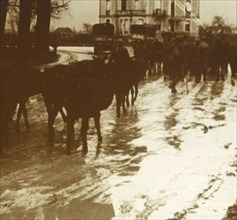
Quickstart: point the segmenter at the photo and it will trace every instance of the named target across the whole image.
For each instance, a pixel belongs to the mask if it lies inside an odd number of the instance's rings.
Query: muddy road
[[[1,219],[110,219],[116,220],[127,219],[141,219],[148,220],[171,219],[223,219],[228,208],[236,202],[237,147],[236,142],[236,107],[237,102],[236,85],[232,86],[229,76],[225,81],[216,82],[212,81],[196,84],[188,81],[189,93],[186,93],[186,85],[182,82],[177,86],[178,94],[172,94],[166,83],[160,77],[152,76],[141,82],[138,99],[134,106],[130,106],[127,111],[117,120],[114,101],[108,109],[102,112],[101,121],[101,127],[103,142],[98,146],[93,120],[90,121],[90,128],[88,134],[88,154],[83,156],[80,135],[80,119],[75,124],[75,136],[74,149],[72,155],[66,155],[66,127],[59,114],[55,124],[56,134],[53,148],[47,144],[47,115],[42,95],[32,97],[27,104],[30,126],[30,130],[26,132],[22,119],[20,132],[16,133],[14,129],[14,120],[11,124],[11,139],[8,147],[4,149],[1,159],[1,194],[0,213]],[[88,58],[90,54],[84,55],[78,51],[72,51],[67,48],[59,51],[65,56],[60,62]]]

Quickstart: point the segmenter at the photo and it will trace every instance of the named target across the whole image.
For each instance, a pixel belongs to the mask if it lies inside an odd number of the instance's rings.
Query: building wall
[[[116,35],[126,36],[130,34],[130,25],[142,23],[151,24],[157,25],[157,27],[161,27],[161,30],[166,31],[171,31],[171,23],[174,22],[174,31],[179,32],[184,32],[188,22],[190,22],[190,32],[193,34],[197,34],[197,22],[194,21],[193,17],[199,18],[200,12],[200,0],[138,0],[139,1],[131,0],[127,0],[126,10],[122,11],[122,0],[100,0],[100,23],[104,23],[109,20],[110,23],[114,24],[115,30]],[[162,18],[155,18],[154,15],[155,9],[160,9],[161,13],[165,10],[168,17]],[[187,1],[191,2],[192,10],[190,16],[187,16],[186,9],[185,11]],[[174,16],[171,16],[171,5],[173,1],[175,4],[175,12]],[[180,2],[182,7],[179,6],[178,2]],[[109,12],[105,10],[108,9],[109,4]]]

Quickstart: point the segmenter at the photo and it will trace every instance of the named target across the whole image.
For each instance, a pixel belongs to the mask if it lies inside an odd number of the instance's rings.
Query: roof
[[[156,33],[156,29],[154,25],[150,25],[138,24],[133,24],[132,26],[131,24],[130,30],[131,34],[145,35],[146,36],[151,37],[155,37]]]
[[[109,23],[97,23],[99,24],[94,24],[92,28],[93,32],[93,35],[101,35],[99,36],[103,35],[112,36],[114,35],[114,25]]]
[[[59,27],[53,32],[57,33],[61,33],[64,32],[73,33],[72,29],[71,29],[68,27]]]

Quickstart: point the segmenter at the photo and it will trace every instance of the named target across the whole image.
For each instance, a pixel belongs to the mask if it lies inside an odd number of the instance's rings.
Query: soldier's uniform
[[[209,66],[210,48],[209,44],[206,42],[206,38],[203,37],[200,42],[197,42],[196,47],[196,49],[193,60],[193,66],[195,78],[196,83],[200,82],[202,74],[204,82],[206,79],[207,73]]]
[[[110,62],[115,63],[126,63],[130,61],[131,59],[129,54],[127,48],[123,46],[123,43],[119,41],[117,44],[117,45],[111,53]]]
[[[182,66],[183,58],[179,48],[180,38],[178,37],[174,37],[176,38],[172,39],[171,43],[170,54],[169,52],[167,63],[168,73],[172,82],[171,83],[169,87],[171,88],[173,94],[177,92],[175,87],[177,83],[181,78],[182,72]]]
[[[135,59],[136,61],[147,62],[148,60],[148,51],[143,41],[140,41],[139,43],[138,41],[134,47],[134,53]]]

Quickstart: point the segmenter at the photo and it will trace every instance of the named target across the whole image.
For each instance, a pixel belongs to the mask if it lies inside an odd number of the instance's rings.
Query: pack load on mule
[[[32,68],[22,65],[2,65],[1,70],[1,79],[4,83],[3,87],[11,87],[11,95],[13,95],[15,99],[15,107],[14,111],[16,110],[17,106],[19,103],[19,107],[17,112],[16,127],[17,132],[20,128],[20,119],[22,114],[23,114],[25,121],[25,125],[27,129],[29,128],[29,124],[27,114],[26,103],[29,97],[39,94],[41,92],[42,88],[40,72]],[[9,99],[4,100],[7,102],[8,100]]]
[[[53,127],[55,119],[60,109],[65,108],[67,115],[67,152],[70,153],[72,147],[74,131],[74,123],[78,118],[82,118],[81,134],[83,145],[83,151],[87,153],[87,138],[88,122],[89,118],[94,118],[95,123],[97,130],[98,140],[100,143],[102,139],[100,129],[100,111],[108,108],[112,101],[114,93],[110,78],[109,79],[108,72],[109,68],[101,60],[84,60],[70,65],[59,65],[45,71],[46,76],[44,86],[43,94],[48,115],[48,128],[49,140],[53,140],[54,136],[54,127]]]
[[[99,24],[94,24],[92,28],[93,38],[94,48],[94,52],[95,54],[100,53],[107,53],[111,51],[113,47],[114,43],[114,25],[109,23],[97,23]]]
[[[8,140],[10,140],[8,129],[10,123],[15,113],[17,113],[16,116],[15,130],[18,132],[20,131],[20,120],[22,115],[24,116],[25,126],[27,130],[30,128],[30,123],[28,120],[28,113],[26,104],[29,98],[38,94],[42,93],[44,86],[44,82],[45,78],[43,73],[36,69],[23,65],[5,65],[5,64],[1,66],[1,117],[0,121],[1,127],[1,134],[3,134],[2,145],[8,144]],[[61,108],[59,111],[62,115],[65,122],[66,118]]]
[[[177,91],[175,87],[180,80],[185,80],[183,79],[186,78],[187,74],[191,72],[192,70],[192,64],[193,56],[195,49],[195,42],[193,37],[185,33],[179,33],[165,32],[167,33],[163,33],[163,40],[164,38],[163,49],[164,53],[163,54],[163,67],[165,78],[166,79],[168,78],[171,82],[169,86],[172,92],[172,93],[176,93]]]
[[[74,123],[78,118],[82,118],[81,134],[83,147],[83,151],[87,152],[88,149],[87,144],[87,133],[89,124],[88,123],[89,118],[94,118],[99,144],[102,140],[100,129],[100,111],[107,109],[112,102],[115,94],[116,100],[116,111],[118,118],[120,115],[121,102],[127,93],[128,89],[139,81],[142,68],[142,65],[134,61],[135,63],[132,62],[127,75],[120,74],[117,63],[105,63],[104,60],[95,58],[95,60],[84,60],[68,65],[59,65],[45,71],[45,77],[43,94],[48,115],[48,128],[49,140],[53,140],[54,134],[54,127],[53,127],[55,119],[60,109],[65,108],[67,115],[67,152],[70,153],[73,143],[74,127]]]
[[[153,60],[155,56],[154,55],[154,45],[156,34],[156,29],[154,25],[140,24],[132,24],[130,28],[130,38],[132,42],[133,45],[134,55],[135,60],[146,63],[148,70],[152,66]]]
[[[222,79],[220,80],[224,80],[228,72],[228,64],[230,65],[231,75],[233,78],[236,74],[236,65],[237,61],[236,57],[237,47],[236,38],[237,40],[237,35],[234,33],[232,33],[230,28],[226,27],[222,27],[222,29],[217,31],[215,25],[214,27],[210,27],[206,30],[204,31],[200,31],[199,36],[200,39],[205,38],[210,48],[209,67],[210,68],[209,75],[213,78],[217,80]]]
[[[156,34],[156,29],[154,25],[140,24],[132,24],[130,27],[130,33],[131,39],[132,41],[141,40],[155,40]]]
[[[229,36],[230,45],[229,50],[228,63],[229,61],[231,72],[231,76],[234,77],[237,75],[237,71],[236,67],[237,63],[237,34],[233,34]]]

